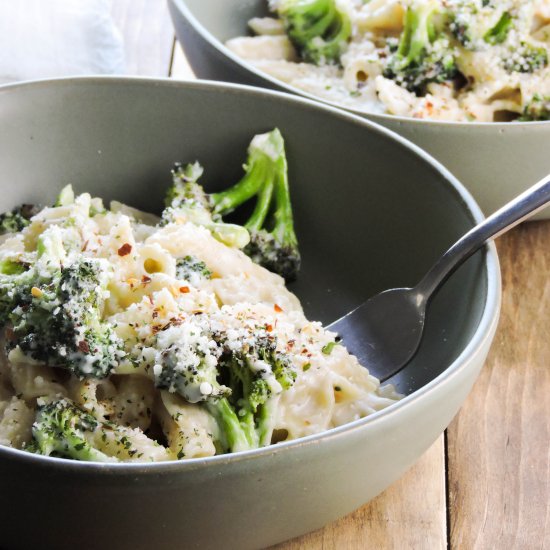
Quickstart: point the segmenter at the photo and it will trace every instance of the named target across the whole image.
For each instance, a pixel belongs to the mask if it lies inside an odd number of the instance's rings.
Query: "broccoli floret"
[[[542,46],[537,46],[528,42],[522,41],[519,47],[512,49],[507,52],[507,56],[503,60],[503,65],[505,70],[510,73],[514,72],[527,73],[532,73],[548,65],[548,53],[546,47]]]
[[[289,38],[305,61],[317,64],[338,62],[350,39],[352,28],[349,16],[337,6],[335,0],[283,0],[280,4],[277,11],[284,24]]]
[[[23,204],[10,211],[0,214],[0,235],[8,233],[15,233],[20,231],[30,224],[30,219],[40,211],[40,208],[34,205],[28,204]]]
[[[173,183],[169,189],[165,198],[165,207],[179,208],[183,206],[190,208],[194,208],[204,210],[210,215],[211,208],[209,199],[203,188],[198,182],[204,171],[202,166],[197,162],[192,164],[184,165],[180,163],[176,163],[172,171]]]
[[[283,139],[277,128],[269,133],[256,135],[249,146],[244,176],[233,186],[221,192],[206,195],[195,178],[177,176],[168,192],[167,207],[163,214],[165,222],[177,221],[178,216],[203,225],[209,229],[216,238],[228,244],[238,239],[242,249],[257,263],[283,276],[289,281],[295,279],[300,265],[300,256],[294,228],[288,181],[288,171]],[[255,207],[244,227],[222,222],[222,217],[232,212],[252,199],[256,201]],[[246,240],[241,238],[238,230],[246,232]],[[180,172],[187,173],[193,165],[181,169]]]
[[[249,219],[244,225],[250,235],[250,243],[243,249],[255,262],[291,281],[295,279],[299,270],[301,261],[294,227],[288,180],[288,170],[283,138],[277,129],[269,133],[255,136],[249,148],[245,176],[234,186],[226,191],[212,195],[215,213],[224,214],[232,211],[241,204],[256,196],[256,205]]]
[[[166,207],[162,214],[161,225],[168,223],[190,222],[206,227],[216,239],[231,247],[242,248],[250,241],[249,233],[242,226],[223,222],[220,216],[213,212],[210,196],[204,190],[198,182],[198,178],[202,175],[203,169],[199,162],[185,165],[177,163],[172,171],[172,184],[167,193],[165,200]]]
[[[284,389],[288,389],[294,382],[296,374],[289,359],[283,354],[276,351],[276,340],[261,333],[247,336],[239,348],[235,349],[234,343],[230,346],[222,339],[220,344],[224,350],[219,362],[220,378],[226,380],[231,390],[230,395],[217,402],[209,400],[206,404],[208,409],[218,421],[223,435],[222,446],[232,451],[253,448],[270,444],[273,430],[273,422],[280,392]],[[238,431],[234,420],[238,419]]]
[[[157,335],[157,348],[161,350],[157,356],[156,364],[153,370],[155,386],[172,392],[176,392],[190,403],[201,403],[215,419],[219,425],[220,439],[219,443],[223,451],[237,451],[249,449],[257,446],[249,433],[243,428],[234,408],[227,398],[231,393],[231,389],[218,382],[219,373],[219,360],[222,350],[219,344],[215,341],[204,316],[198,316],[193,323],[169,328]],[[205,322],[206,326],[200,324]]]
[[[434,82],[439,83],[453,79],[458,73],[455,60],[455,54],[447,37],[437,30],[433,17],[438,13],[438,4],[433,1],[423,3],[408,7],[404,19],[404,28],[399,41],[397,51],[391,55],[383,75],[417,95],[424,95],[428,84]]]
[[[65,258],[62,240],[57,228],[50,228],[40,236],[37,246],[37,263],[32,267],[16,258],[6,258],[0,262],[0,326],[5,325],[13,311],[21,305],[25,305],[30,298],[32,288],[48,282],[55,274],[59,274],[61,263]]]
[[[513,26],[513,17],[509,12],[503,11],[497,21],[492,26],[487,27],[492,23],[498,7],[493,5],[486,1],[472,0],[456,0],[449,5],[446,13],[449,19],[449,30],[463,47],[472,50],[483,49],[483,43],[492,45],[499,44],[505,41],[510,30]]]
[[[33,439],[27,450],[44,455],[88,461],[113,462],[112,458],[95,448],[92,435],[99,428],[99,422],[90,414],[80,409],[67,399],[61,399],[53,402],[39,404],[35,421],[32,427]]]
[[[241,423],[245,428],[249,440],[254,442],[255,446],[262,446],[270,444],[273,427],[271,421],[275,414],[278,392],[274,392],[274,385],[279,392],[292,386],[295,380],[296,374],[288,357],[276,350],[276,340],[266,332],[261,331],[253,337],[248,337],[237,351],[234,346],[229,347],[222,342],[225,351],[220,360],[222,367],[221,377],[228,380],[228,385],[231,389],[230,402],[234,406]]]
[[[190,255],[188,255],[183,258],[178,259],[176,262],[176,278],[193,282],[197,280],[209,280],[212,276],[212,271],[207,267],[206,263]]]
[[[250,449],[269,444],[271,440],[272,424],[280,392],[294,384],[296,373],[289,358],[277,350],[277,340],[265,328],[254,326],[248,329],[241,327],[238,331],[224,328],[222,324],[210,321],[207,315],[194,316],[193,323],[180,323],[158,333],[156,346],[158,350],[155,366],[153,370],[156,387],[177,393],[191,403],[200,403],[217,421],[219,428],[219,445],[222,450],[232,452]]]
[[[473,49],[474,42],[471,35],[470,20],[471,15],[468,10],[461,9],[450,13],[451,20],[449,24],[449,29],[452,34],[462,46],[468,49]]]
[[[25,450],[39,454],[86,461],[107,462],[118,462],[118,460],[141,460],[140,445],[150,445],[150,441],[140,430],[118,425],[107,420],[98,420],[91,414],[79,407],[67,398],[59,398],[54,400],[39,399],[35,421],[32,427],[32,440]],[[168,452],[155,442],[152,447],[157,449],[159,456],[166,457]]]
[[[217,380],[218,373],[217,362],[220,352],[219,348],[215,344],[211,345],[210,334],[195,324],[190,327],[184,327],[184,332],[178,333],[178,337],[161,352],[154,370],[154,381],[156,387],[178,393],[190,403],[195,403],[215,399],[229,395],[230,389],[220,384]],[[163,347],[163,334],[159,337],[159,347]]]
[[[21,296],[28,296],[34,283],[37,278],[35,270],[20,262],[6,259],[0,263],[0,327],[2,327],[8,322],[10,314],[19,303]]]
[[[104,289],[101,260],[83,259],[75,263],[46,271],[38,265],[35,269],[17,276],[13,289],[12,310],[7,317],[13,326],[7,348],[12,349],[18,346],[23,353],[50,366],[67,368],[79,377],[103,378],[109,375],[122,353],[122,342],[115,334],[111,325],[101,320]]]
[[[521,121],[545,121],[550,120],[550,96],[546,95],[542,96],[536,93],[525,106],[521,116],[516,120]]]
[[[195,325],[184,333],[178,335],[177,341],[161,351],[154,369],[155,387],[177,393],[191,403],[201,403],[218,422],[220,434],[220,444],[223,450],[232,452],[249,449],[257,446],[241,423],[234,408],[226,398],[231,394],[231,389],[219,383],[218,360],[222,349],[209,338],[213,335]],[[170,334],[160,334],[158,346],[163,347],[163,337],[171,338]]]

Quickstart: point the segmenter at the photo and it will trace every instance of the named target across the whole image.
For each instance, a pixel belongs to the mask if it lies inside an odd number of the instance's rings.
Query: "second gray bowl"
[[[445,165],[470,191],[486,214],[491,213],[550,172],[550,122],[496,123],[468,123],[442,122],[367,113],[345,108],[350,112],[374,121],[396,132],[417,144]],[[198,77],[259,86],[292,93],[328,104],[337,105],[289,85],[257,69],[231,52],[224,44],[228,39],[251,34],[246,24],[251,17],[267,15],[267,0],[168,0],[171,14],[178,39],[181,43],[191,66]],[[550,218],[550,208],[546,208],[534,218]]]

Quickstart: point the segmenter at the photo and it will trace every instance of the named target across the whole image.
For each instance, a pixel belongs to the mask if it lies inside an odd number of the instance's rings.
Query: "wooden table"
[[[501,238],[497,243],[503,276],[503,303],[500,323],[490,355],[479,379],[461,411],[446,431],[411,470],[381,495],[352,514],[315,532],[277,546],[277,550],[320,549],[417,550],[454,549],[550,549],[550,281],[550,221],[525,223]],[[170,76],[174,78],[194,78],[179,45],[175,42],[166,4],[161,0],[115,0],[112,14],[125,39],[128,73],[152,76]]]

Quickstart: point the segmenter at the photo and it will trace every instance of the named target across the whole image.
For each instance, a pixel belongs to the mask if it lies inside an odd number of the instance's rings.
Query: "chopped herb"
[[[332,341],[334,342],[330,342],[324,346],[323,345],[322,352],[322,353],[326,355],[330,355],[333,349],[337,344],[338,346],[338,342]]]

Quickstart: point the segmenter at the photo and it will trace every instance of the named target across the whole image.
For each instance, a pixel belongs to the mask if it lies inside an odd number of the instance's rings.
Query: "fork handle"
[[[550,200],[550,175],[542,179],[518,196],[506,204],[468,232],[446,251],[432,267],[414,289],[417,293],[417,301],[425,303],[439,287],[459,266],[484,244],[506,232],[544,207]]]

